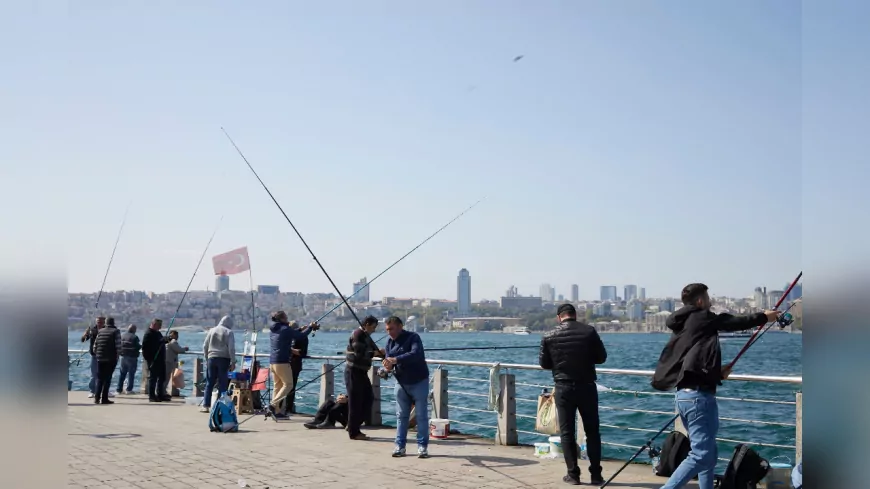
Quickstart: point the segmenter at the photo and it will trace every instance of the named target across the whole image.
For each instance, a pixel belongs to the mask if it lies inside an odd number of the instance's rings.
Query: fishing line
[[[116,239],[102,282],[94,307],[95,313],[98,313],[98,309],[102,294],[109,274],[122,232],[124,228],[132,201],[127,206],[124,213],[121,225],[118,232]],[[81,359],[85,352],[82,352],[78,358],[75,361],[76,366],[80,366]]]
[[[166,330],[166,336],[167,338],[171,329],[183,303],[186,297],[204,258],[223,220],[223,216],[222,215],[205,247],[194,271],[177,307],[175,312]],[[151,364],[155,363],[159,354],[160,350],[159,348]]]

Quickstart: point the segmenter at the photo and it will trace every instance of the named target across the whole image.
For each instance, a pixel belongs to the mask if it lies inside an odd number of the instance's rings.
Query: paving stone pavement
[[[386,486],[392,489],[415,488],[534,488],[569,487],[560,481],[565,472],[563,459],[543,460],[533,457],[533,447],[498,447],[490,440],[457,436],[430,442],[430,459],[421,460],[413,456],[397,459],[390,457],[395,430],[387,427],[363,429],[373,439],[369,441],[351,441],[344,430],[307,430],[301,425],[310,418],[301,415],[279,423],[258,416],[242,425],[238,433],[210,433],[206,415],[180,401],[168,403],[148,403],[144,395],[116,396],[112,406],[94,405],[85,392],[68,392],[68,487],[93,489],[124,488],[247,488],[272,489],[293,487],[344,488]],[[666,480],[652,474],[649,465],[631,465],[609,487],[628,489],[658,489]],[[608,460],[604,465],[605,477],[617,470],[622,462]],[[409,453],[415,451],[412,431],[409,435]],[[586,467],[581,465],[584,475],[588,475]],[[240,415],[240,422],[249,416]]]

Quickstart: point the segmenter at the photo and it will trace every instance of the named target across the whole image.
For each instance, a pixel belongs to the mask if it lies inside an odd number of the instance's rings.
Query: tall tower
[[[229,276],[223,273],[222,273],[216,277],[215,282],[215,292],[219,293],[223,291],[229,291]]]
[[[577,284],[572,284],[571,289],[571,301],[574,302],[578,302],[579,300],[579,288]]]
[[[461,316],[467,315],[470,313],[471,303],[471,279],[470,274],[467,269],[464,268],[459,271],[457,279],[457,313]]]
[[[370,296],[369,294],[370,290],[367,286],[367,278],[363,277],[360,281],[353,284],[353,291],[355,295],[353,297],[353,302],[364,303],[370,302]]]

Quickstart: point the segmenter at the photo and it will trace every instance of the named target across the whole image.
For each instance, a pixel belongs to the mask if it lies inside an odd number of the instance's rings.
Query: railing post
[[[449,419],[448,404],[448,371],[443,369],[434,369],[434,375],[433,392],[435,412],[431,415],[432,418]]]
[[[796,450],[795,457],[796,455],[795,465],[802,460],[802,393],[799,391],[796,395]]]
[[[373,400],[369,417],[366,421],[367,426],[382,426],[381,405],[381,399],[380,378],[377,374],[378,368],[375,364],[370,369],[368,373],[372,385],[373,395]]]
[[[322,405],[334,395],[334,372],[335,366],[326,363],[321,365],[321,376],[318,408]]]
[[[496,444],[501,445],[518,445],[518,437],[516,421],[515,377],[513,374],[500,374],[499,378],[500,396],[501,401],[498,407],[498,424],[496,438]]]
[[[148,365],[148,361],[143,359],[141,363],[141,371],[140,390],[140,394],[148,394],[149,370]]]
[[[193,370],[193,380],[194,386],[193,393],[193,397],[200,397],[204,396],[203,371],[203,358],[197,355],[194,359]]]

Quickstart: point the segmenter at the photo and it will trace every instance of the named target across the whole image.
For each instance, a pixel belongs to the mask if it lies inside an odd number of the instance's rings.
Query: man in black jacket
[[[94,403],[106,405],[114,403],[109,400],[109,390],[113,373],[117,365],[119,356],[121,349],[121,336],[119,331],[115,326],[114,318],[108,317],[104,328],[100,329],[95,338],[93,347],[95,358],[98,364],[98,376],[96,384]]]
[[[596,365],[605,363],[607,355],[606,350],[597,332],[592,326],[577,321],[575,306],[565,303],[558,308],[557,313],[560,324],[552,331],[543,336],[539,356],[539,364],[543,369],[552,371],[555,386],[554,393],[560,430],[562,448],[568,472],[562,481],[575,485],[580,485],[580,469],[578,465],[578,448],[575,432],[576,428],[575,417],[578,410],[582,421],[586,438],[591,484],[596,485],[603,484],[601,461],[601,442],[599,421]]]
[[[154,319],[149,328],[143,336],[142,343],[142,355],[149,373],[148,378],[148,388],[149,402],[167,402],[172,399],[167,393],[162,391],[166,376],[166,367],[165,362],[166,354],[164,337],[160,332],[162,325],[162,319]]]
[[[291,350],[298,350],[298,354],[294,353],[291,355],[290,364],[294,386],[298,386],[298,379],[302,369],[302,358],[307,357],[309,342],[308,336],[302,335],[294,337],[291,346]],[[295,403],[296,391],[294,388],[287,397],[285,401],[286,405],[286,411],[292,414],[298,414],[295,409]],[[291,321],[289,326],[293,329],[297,331],[301,329],[296,321]]]
[[[719,425],[718,405],[715,397],[717,386],[730,375],[730,368],[722,368],[720,347],[718,337],[720,331],[741,331],[760,326],[777,319],[779,311],[768,311],[747,316],[735,316],[728,314],[715,314],[710,309],[712,305],[706,284],[692,283],[683,288],[681,298],[684,306],[669,317],[665,324],[674,332],[662,352],[651,383],[654,388],[661,391],[669,391],[676,388],[676,406],[683,424],[688,432],[690,443],[690,452],[661,489],[680,489],[697,475],[699,489],[712,489],[717,458],[716,437]]]
[[[99,331],[101,329],[105,326],[105,317],[102,316],[97,317],[93,326],[88,327],[81,339],[82,342],[89,341],[89,353],[91,358],[90,365],[90,369],[91,377],[88,385],[90,393],[88,397],[93,398],[95,397],[96,389],[96,384],[98,376],[98,363],[96,360],[94,352],[94,342]]]

